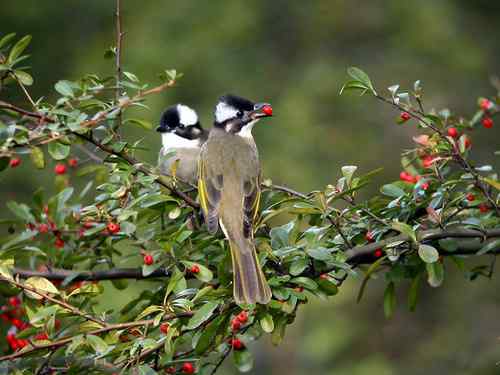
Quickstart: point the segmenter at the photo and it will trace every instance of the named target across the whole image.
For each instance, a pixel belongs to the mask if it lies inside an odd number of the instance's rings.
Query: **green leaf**
[[[336,295],[338,292],[338,288],[333,282],[326,279],[320,278],[317,282],[320,290],[330,296]]]
[[[14,73],[17,78],[23,85],[27,86],[31,86],[33,83],[33,78],[29,73],[19,70],[15,70]]]
[[[385,186],[384,184],[380,190],[382,194],[395,198],[397,198],[404,195],[405,194],[404,190],[393,184],[386,184]]]
[[[43,293],[60,294],[56,287],[52,283],[52,282],[45,278],[36,276],[28,278],[25,282],[25,286],[26,285]],[[26,290],[25,291],[26,295],[32,298],[39,300],[43,298],[43,297],[36,293]]]
[[[195,351],[198,355],[203,355],[210,346],[214,340],[217,334],[219,328],[226,319],[227,317],[226,315],[222,315],[213,320],[202,332],[201,335],[196,344]]]
[[[56,141],[54,142],[50,142],[48,145],[48,151],[52,158],[56,160],[61,160],[65,159],[69,155],[71,146],[67,145]]]
[[[43,169],[45,167],[45,163],[44,154],[41,148],[37,147],[32,147],[31,150],[30,157],[32,162],[35,167],[39,169]]]
[[[203,305],[200,309],[195,312],[188,322],[186,328],[190,330],[198,327],[210,318],[215,310],[219,305],[217,302],[209,301]]]
[[[489,242],[480,249],[477,253],[477,255],[482,255],[487,253],[491,251],[499,250],[500,248],[500,239],[497,239],[490,242]]]
[[[30,207],[25,204],[19,204],[13,201],[8,201],[6,204],[9,209],[14,213],[14,215],[23,220],[30,223],[35,223],[35,218],[31,212],[31,211]]]
[[[342,166],[341,169],[342,173],[346,180],[347,186],[350,186],[351,184],[352,177],[355,172],[358,168],[357,166]]]
[[[289,269],[289,273],[293,276],[297,276],[301,274],[306,268],[308,266],[309,260],[306,258],[300,258],[292,262]]]
[[[419,256],[422,260],[423,261],[427,263],[434,263],[438,261],[439,259],[439,252],[433,247],[429,245],[420,244],[418,250],[418,254]]]
[[[360,82],[351,80],[351,81],[346,82],[342,87],[339,93],[339,95],[342,95],[345,91],[356,90],[362,90],[361,96],[362,95],[363,95],[368,89],[370,89]]]
[[[291,278],[290,282],[304,287],[310,290],[316,290],[318,287],[317,283],[313,280],[309,278],[305,277],[297,277],[292,279]]]
[[[349,67],[347,70],[348,75],[356,81],[361,83],[372,92],[373,95],[376,95],[376,92],[369,77],[365,72],[360,69],[356,67]]]
[[[444,279],[444,269],[443,265],[439,262],[434,262],[436,263],[426,263],[426,269],[428,274],[428,278],[427,279],[430,286],[435,287],[439,287],[442,283]]]
[[[88,343],[93,349],[95,352],[100,354],[104,353],[108,350],[108,346],[106,342],[98,336],[94,335],[86,335],[86,339]]]
[[[290,244],[289,239],[290,234],[294,227],[295,223],[292,221],[285,225],[277,227],[272,228],[270,232],[271,246],[273,249],[277,249],[285,247]]]
[[[393,229],[398,231],[408,236],[412,241],[416,243],[417,242],[416,238],[416,234],[412,227],[410,225],[394,220],[391,225]]]
[[[500,181],[485,177],[482,179],[487,183],[493,187],[497,190],[500,190]]]
[[[271,314],[267,313],[260,319],[260,325],[263,331],[267,333],[272,333],[274,329],[274,323],[273,318]]]
[[[311,257],[318,260],[323,261],[327,261],[332,259],[331,252],[331,250],[327,248],[322,247],[318,247],[316,248],[310,249],[306,249],[306,253]]]
[[[61,80],[56,83],[54,87],[57,92],[64,96],[69,97],[74,97],[74,94],[71,82],[66,80]]]
[[[16,33],[11,33],[7,34],[0,39],[0,48],[4,47],[6,45],[15,37]]]
[[[412,281],[409,289],[408,300],[408,307],[411,312],[415,311],[418,299],[418,294],[420,283],[421,277],[419,273]]]
[[[8,59],[7,58],[8,63],[12,63],[19,57],[29,44],[32,38],[31,35],[26,35],[15,44],[10,51]]]
[[[148,121],[145,120],[132,118],[133,119],[127,119],[126,122],[128,122],[139,127],[147,130],[151,130],[153,127],[152,123]]]
[[[373,273],[374,273],[383,262],[386,258],[386,256],[380,257],[377,261],[372,264],[371,264],[366,273],[358,293],[357,300],[358,304],[361,300],[368,281]]]
[[[235,366],[237,367],[240,372],[246,372],[250,371],[253,367],[253,357],[250,351],[246,350],[237,350],[233,351],[233,357]]]
[[[386,318],[390,318],[393,314],[396,305],[395,286],[393,282],[390,282],[387,286],[384,293],[384,313],[386,317]]]

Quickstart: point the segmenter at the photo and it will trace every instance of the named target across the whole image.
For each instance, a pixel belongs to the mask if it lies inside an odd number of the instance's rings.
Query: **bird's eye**
[[[244,117],[243,116],[243,111],[238,111],[236,115],[238,118]]]
[[[184,124],[180,123],[178,124],[178,128],[183,129],[184,128]]]

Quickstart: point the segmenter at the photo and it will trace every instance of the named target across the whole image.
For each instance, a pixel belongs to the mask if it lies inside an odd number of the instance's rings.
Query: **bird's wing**
[[[253,234],[253,223],[254,223],[258,213],[260,202],[260,197],[261,193],[260,186],[260,174],[249,178],[244,180],[243,185],[244,195],[243,206],[244,210],[243,233],[245,238],[250,238]]]
[[[209,232],[213,234],[217,232],[219,215],[218,211],[223,184],[223,179],[221,174],[219,175],[213,172],[213,170],[208,168],[202,156],[200,156],[198,164],[198,187],[200,202],[208,229]]]

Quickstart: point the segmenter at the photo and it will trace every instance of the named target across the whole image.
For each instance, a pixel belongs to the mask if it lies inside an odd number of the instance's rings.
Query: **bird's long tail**
[[[229,240],[231,251],[234,277],[233,282],[234,295],[235,299],[238,304],[256,304],[254,303],[266,304],[270,301],[272,294],[270,289],[259,263],[254,245],[252,239],[243,239],[237,242]]]

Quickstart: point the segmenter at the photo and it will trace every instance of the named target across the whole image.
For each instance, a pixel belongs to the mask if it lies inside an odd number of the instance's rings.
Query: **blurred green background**
[[[489,82],[491,75],[500,74],[500,3],[488,0],[284,1],[246,0],[220,1],[140,1],[122,0],[124,29],[123,64],[126,71],[135,72],[143,82],[159,83],[157,75],[168,67],[185,73],[178,87],[148,100],[151,111],[141,111],[141,116],[155,123],[164,107],[181,101],[199,110],[203,124],[209,128],[212,121],[212,108],[218,96],[228,92],[272,103],[276,117],[257,126],[254,132],[260,151],[266,177],[302,191],[320,188],[338,178],[340,165],[357,164],[364,173],[381,166],[385,170],[375,178],[372,192],[379,183],[396,178],[400,170],[399,153],[410,146],[415,127],[394,125],[397,113],[373,99],[338,95],[349,65],[359,66],[369,74],[380,92],[395,82],[408,89],[417,78],[423,82],[426,108],[449,108],[465,115],[476,111],[476,97],[495,94]],[[439,290],[423,287],[420,303],[415,314],[405,311],[406,293],[403,287],[399,296],[400,307],[392,320],[384,320],[382,308],[382,283],[372,282],[361,304],[356,305],[354,296],[361,280],[351,280],[343,286],[340,295],[329,301],[313,301],[301,310],[281,347],[273,348],[267,338],[252,346],[257,360],[252,374],[276,374],[286,371],[287,375],[318,374],[498,374],[500,369],[496,364],[500,359],[500,297],[496,291],[497,278],[469,283],[447,263],[448,278]],[[3,2],[0,8],[0,33],[32,34],[34,39],[30,48],[32,72],[36,79],[31,94],[50,100],[55,96],[54,84],[60,79],[74,80],[90,72],[103,76],[114,74],[113,61],[103,59],[104,51],[114,44],[114,2],[98,0],[49,1],[18,0]],[[0,192],[9,199],[27,200],[38,186],[52,186],[52,171],[35,171],[26,163],[23,167],[4,173]],[[477,161],[499,164],[493,153],[500,143],[500,123],[492,129],[477,128],[473,133],[473,156]],[[149,150],[140,157],[154,163],[161,140],[156,133],[127,127],[124,132],[128,139],[142,138]],[[11,89],[0,92],[2,99],[26,105],[17,91]],[[232,374],[237,371],[227,363],[221,373]]]

